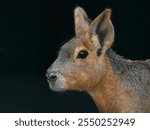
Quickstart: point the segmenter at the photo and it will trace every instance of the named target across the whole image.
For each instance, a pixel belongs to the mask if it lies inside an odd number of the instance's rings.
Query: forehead
[[[75,37],[73,38],[62,46],[60,49],[59,55],[60,54],[61,55],[65,53],[65,54],[69,54],[73,53],[75,48],[81,45],[82,45],[81,38],[79,37]]]

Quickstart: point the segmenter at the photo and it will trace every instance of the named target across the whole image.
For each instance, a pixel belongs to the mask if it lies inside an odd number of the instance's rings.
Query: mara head
[[[94,88],[95,85],[99,83],[104,74],[106,70],[106,53],[107,51],[111,46],[113,42],[114,38],[114,28],[110,19],[111,14],[111,10],[110,9],[106,9],[91,22],[87,16],[85,12],[81,7],[77,7],[74,11],[75,34],[75,37],[73,38],[61,47],[58,57],[50,67],[48,68],[46,76],[51,89],[55,91],[71,90],[88,91],[89,91]]]

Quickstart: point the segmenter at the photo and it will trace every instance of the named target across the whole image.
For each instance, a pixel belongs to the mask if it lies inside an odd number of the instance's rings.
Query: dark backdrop
[[[82,6],[87,12],[92,20],[93,19],[106,8],[112,8],[112,20],[115,27],[116,36],[113,48],[118,54],[122,55],[126,58],[133,59],[145,59],[150,58],[150,34],[149,32],[150,26],[149,3],[145,0],[123,0],[125,1],[117,0],[20,0],[5,0],[0,2],[0,112],[98,112],[91,98],[86,93],[76,92],[55,93],[50,90],[45,77],[46,70],[55,59],[57,56],[57,52],[60,46],[61,45],[74,35],[73,9],[78,5]]]

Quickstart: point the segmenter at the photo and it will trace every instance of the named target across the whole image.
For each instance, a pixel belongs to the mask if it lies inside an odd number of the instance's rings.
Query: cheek
[[[86,74],[85,72],[85,78],[86,76],[85,81],[85,85],[87,88],[87,90],[89,90],[93,88],[100,82],[101,78],[103,75],[104,71],[104,67],[103,66],[99,64],[98,66],[98,64],[96,65],[94,67],[92,66],[88,68],[90,69],[88,69]]]
[[[81,76],[81,74],[79,73],[71,73],[71,75],[65,77],[65,87],[63,87],[67,90],[82,90],[84,85],[84,81],[86,80],[85,77]]]
[[[66,76],[65,79],[65,89],[68,90],[86,90],[84,91],[91,89],[95,84],[96,83],[97,83],[98,78],[99,80],[98,73],[99,73],[97,69],[95,72],[95,70],[91,68],[92,69],[87,69],[85,68],[83,69],[79,71],[78,71],[74,69],[74,72],[71,72],[70,75]]]

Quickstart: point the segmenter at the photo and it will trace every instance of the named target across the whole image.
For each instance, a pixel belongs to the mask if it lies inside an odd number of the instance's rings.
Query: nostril
[[[56,80],[57,79],[57,75],[53,74],[51,74],[49,78],[51,79],[49,80]]]

